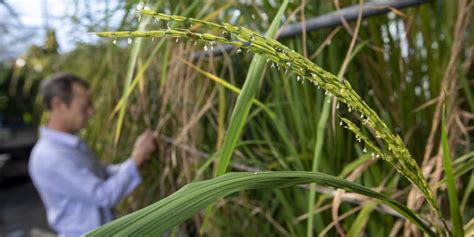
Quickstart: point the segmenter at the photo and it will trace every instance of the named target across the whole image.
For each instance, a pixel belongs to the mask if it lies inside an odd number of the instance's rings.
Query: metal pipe
[[[348,7],[306,20],[306,31],[308,32],[315,31],[320,29],[338,26],[342,24],[341,18],[343,18],[348,22],[357,20],[359,8],[359,5],[354,5]],[[364,3],[362,17],[364,19],[370,17],[384,14],[390,11],[391,8],[399,10],[405,8],[416,6],[427,3],[432,2],[432,0],[393,0],[389,1],[376,1]],[[301,22],[297,22],[289,25],[282,31],[278,38],[279,39],[290,38],[301,34],[303,27]],[[224,46],[215,48],[211,51],[201,51],[194,53],[193,57],[194,61],[202,56],[208,57],[211,53],[214,56],[219,56],[223,54],[223,52],[228,52],[235,48],[229,44]]]

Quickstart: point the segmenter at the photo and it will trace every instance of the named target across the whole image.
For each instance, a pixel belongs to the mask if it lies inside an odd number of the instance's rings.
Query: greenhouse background
[[[118,220],[88,234],[101,236],[113,234],[191,236],[474,236],[474,142],[474,2],[469,0],[259,0],[199,1],[34,0],[0,0],[0,221],[0,236],[49,236],[55,233],[47,224],[45,210],[28,174],[28,155],[38,137],[37,129],[48,121],[38,91],[41,82],[58,72],[71,72],[89,82],[95,113],[81,134],[101,161],[108,164],[121,162],[129,158],[136,137],[147,128],[154,131],[158,148],[147,165],[141,168],[142,184],[116,206]]]

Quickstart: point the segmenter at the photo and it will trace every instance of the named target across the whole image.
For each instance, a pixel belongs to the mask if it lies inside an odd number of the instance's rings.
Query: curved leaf
[[[151,235],[158,236],[167,230],[181,223],[194,215],[200,210],[219,199],[236,192],[244,190],[255,189],[288,187],[315,182],[322,185],[329,186],[342,189],[378,199],[389,206],[419,227],[422,231],[431,236],[435,236],[431,229],[414,213],[404,205],[392,199],[386,195],[372,190],[361,185],[333,176],[317,172],[293,171],[276,171],[274,172],[235,172],[226,174],[210,180],[195,182],[187,185],[171,195],[147,207],[118,219],[86,234],[86,236],[105,236],[120,235],[147,236]]]

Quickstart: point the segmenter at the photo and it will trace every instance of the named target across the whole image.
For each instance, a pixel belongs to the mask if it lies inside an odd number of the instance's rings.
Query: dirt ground
[[[30,177],[17,177],[9,179],[4,179],[0,185],[0,236],[3,237],[49,236],[53,235],[47,224],[46,213],[39,196],[29,178]]]
[[[31,148],[36,139],[35,134],[36,129],[30,128],[25,129],[18,129],[13,132],[10,132],[4,129],[0,129],[0,163],[0,237],[28,237],[53,236],[53,235],[47,224],[46,213],[40,198],[28,175],[28,159]]]

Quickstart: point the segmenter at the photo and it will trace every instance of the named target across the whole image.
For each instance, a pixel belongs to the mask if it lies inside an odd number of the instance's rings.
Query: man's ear
[[[51,111],[60,111],[64,108],[65,104],[63,100],[59,97],[58,96],[54,96],[51,100],[50,104],[51,106]]]

